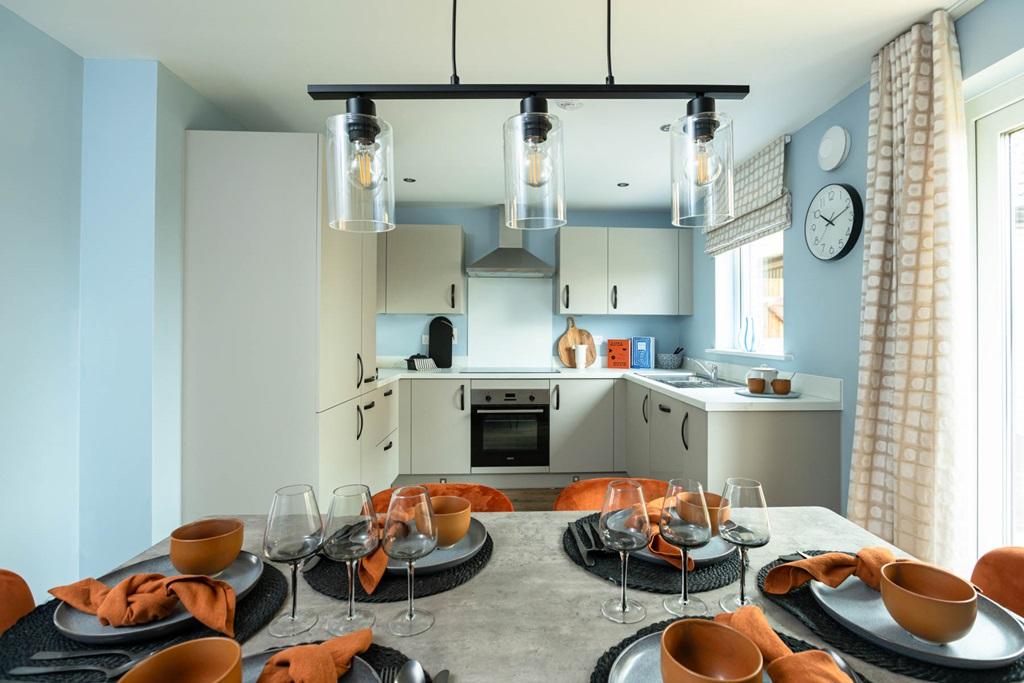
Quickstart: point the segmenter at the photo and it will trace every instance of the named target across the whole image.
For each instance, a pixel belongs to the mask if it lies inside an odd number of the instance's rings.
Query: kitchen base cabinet
[[[374,446],[368,446],[366,441],[361,451],[361,482],[367,486],[373,494],[388,489],[399,475],[399,435],[397,429]]]
[[[468,474],[470,470],[470,427],[469,380],[430,380],[410,380],[410,445],[411,472],[417,474]]]
[[[552,381],[550,412],[550,472],[605,472],[614,470],[614,379],[584,379]]]
[[[351,400],[329,409],[317,415],[319,443],[318,452],[319,470],[316,491],[317,497],[321,504],[329,503],[332,491],[341,485],[362,482],[362,464],[361,449],[363,444],[362,437],[365,427],[365,420],[362,411],[361,398]]]
[[[651,392],[648,414],[650,421],[650,477],[658,479],[689,478],[705,483],[708,490],[716,491],[708,481],[708,413],[675,399],[669,398],[657,392]]]
[[[626,451],[625,468],[629,476],[646,478],[650,476],[651,468],[650,401],[652,392],[647,388],[633,382],[625,382],[626,395],[624,428],[625,432],[625,447]]]

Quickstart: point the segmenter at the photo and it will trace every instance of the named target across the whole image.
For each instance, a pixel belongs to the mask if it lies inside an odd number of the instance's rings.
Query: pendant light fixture
[[[348,99],[346,113],[330,117],[327,121],[327,145],[328,221],[331,228],[348,232],[369,233],[387,232],[394,229],[395,198],[393,160],[393,141],[391,125],[376,116],[375,102],[368,98],[357,96]]]
[[[548,113],[547,99],[529,95],[520,102],[520,114],[508,119],[504,125],[505,191],[506,223],[509,228],[527,230],[556,228],[566,224],[565,212],[562,124],[558,117]]]
[[[733,128],[731,116],[716,111],[715,100],[702,94],[688,102],[686,116],[679,119],[670,127],[671,152],[672,224],[679,227],[710,227],[723,224],[735,218],[733,187]]]

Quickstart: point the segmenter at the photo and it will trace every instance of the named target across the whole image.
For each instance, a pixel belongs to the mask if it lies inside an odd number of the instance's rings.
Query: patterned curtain
[[[785,137],[780,137],[737,166],[735,174],[735,209],[737,218],[722,225],[705,228],[705,254],[715,256],[778,231],[789,228],[791,224],[791,196],[784,186]]]
[[[964,473],[973,460],[971,445],[958,430],[957,383],[952,365],[957,344],[953,313],[962,271],[958,254],[967,253],[966,192],[966,134],[959,53],[953,22],[945,11],[936,11],[930,25],[917,25],[881,50],[872,62],[869,118],[866,213],[860,332],[859,384],[848,509],[849,518],[917,557],[956,568],[965,565],[964,553],[974,552],[964,535],[973,533],[973,491]]]

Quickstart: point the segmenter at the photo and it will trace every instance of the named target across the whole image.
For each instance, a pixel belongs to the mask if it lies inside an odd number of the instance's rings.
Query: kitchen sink
[[[682,388],[686,389],[695,388],[718,388],[725,387],[734,388],[742,386],[741,384],[725,380],[719,379],[714,380],[704,377],[696,375],[689,375],[682,377],[668,377],[656,375],[640,375],[646,378],[662,383],[675,388]]]

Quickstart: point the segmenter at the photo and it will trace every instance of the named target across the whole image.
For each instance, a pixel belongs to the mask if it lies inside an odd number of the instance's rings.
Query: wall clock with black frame
[[[816,194],[808,207],[805,219],[805,241],[810,252],[817,258],[824,261],[836,261],[847,255],[857,242],[861,233],[864,215],[862,201],[856,189],[852,185],[835,183],[824,186]]]

